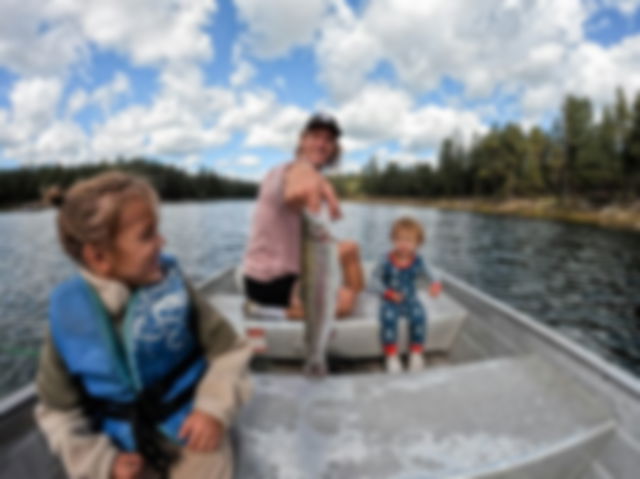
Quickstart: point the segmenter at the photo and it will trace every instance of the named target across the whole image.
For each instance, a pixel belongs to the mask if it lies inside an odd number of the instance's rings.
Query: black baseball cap
[[[310,118],[306,124],[303,132],[305,133],[312,130],[324,129],[330,131],[336,138],[340,136],[342,132],[335,118],[327,113],[314,113]]]

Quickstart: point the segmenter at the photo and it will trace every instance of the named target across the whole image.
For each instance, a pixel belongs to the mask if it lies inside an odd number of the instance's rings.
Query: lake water
[[[394,218],[406,214],[416,217],[427,229],[428,239],[423,252],[427,260],[498,298],[546,323],[640,377],[640,234],[565,223],[440,210],[411,206],[371,205],[344,203],[344,219],[335,225],[339,236],[356,240],[360,245],[364,259],[376,259],[389,249],[388,230]],[[56,239],[54,210],[0,213],[0,397],[32,380],[35,373],[38,351],[46,323],[47,299],[52,287],[74,272],[74,267],[61,251]],[[248,234],[254,205],[252,201],[217,201],[219,202],[167,204],[162,207],[162,229],[167,241],[167,250],[178,256],[185,271],[197,281],[240,261]]]

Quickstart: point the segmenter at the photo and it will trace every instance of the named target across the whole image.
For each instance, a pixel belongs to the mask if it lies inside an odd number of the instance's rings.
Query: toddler
[[[427,318],[425,310],[419,299],[416,283],[423,282],[429,285],[429,291],[432,297],[439,296],[441,289],[441,283],[437,281],[417,251],[424,240],[424,233],[420,224],[413,219],[405,217],[397,220],[392,227],[391,238],[393,245],[392,251],[377,264],[373,274],[373,289],[382,296],[379,313],[381,340],[384,350],[387,371],[393,373],[401,372],[402,366],[398,357],[397,338],[398,322],[400,317],[404,317],[409,323],[410,352],[409,361],[409,370],[418,371],[424,367],[423,350],[426,342],[427,326]]]

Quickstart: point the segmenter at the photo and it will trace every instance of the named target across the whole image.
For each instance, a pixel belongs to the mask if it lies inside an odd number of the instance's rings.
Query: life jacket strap
[[[99,431],[101,422],[106,418],[113,418],[130,422],[138,450],[149,465],[159,473],[161,477],[168,477],[169,468],[178,457],[176,450],[168,447],[166,440],[158,430],[157,426],[178,410],[194,396],[198,381],[194,381],[192,385],[186,388],[169,401],[162,400],[176,380],[184,374],[195,362],[203,357],[202,349],[194,348],[192,352],[184,359],[167,375],[160,380],[141,391],[134,400],[127,402],[118,402],[89,395],[83,385],[80,383],[83,394],[83,408],[87,414],[92,419],[94,428]]]

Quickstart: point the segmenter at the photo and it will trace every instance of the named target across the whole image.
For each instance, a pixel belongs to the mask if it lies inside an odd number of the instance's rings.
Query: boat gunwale
[[[526,313],[520,311],[501,300],[493,297],[467,282],[437,267],[438,274],[444,279],[445,287],[448,282],[468,294],[473,295],[490,306],[504,314],[510,319],[540,339],[548,343],[557,350],[563,352],[583,365],[588,367],[589,371],[602,377],[632,395],[634,399],[640,400],[640,380],[614,363],[610,362],[583,346],[555,331],[549,326],[535,319]],[[455,300],[456,294],[452,294]]]

